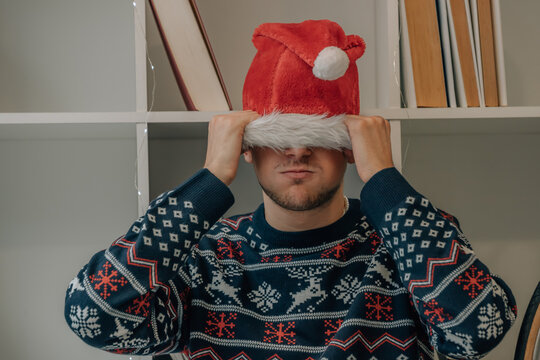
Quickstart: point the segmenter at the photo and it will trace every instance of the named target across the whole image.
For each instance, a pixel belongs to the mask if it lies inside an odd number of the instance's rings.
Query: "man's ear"
[[[248,163],[252,164],[253,162],[253,156],[252,151],[253,150],[249,149],[245,151],[244,150],[243,156],[244,154],[244,160]]]
[[[345,149],[344,148],[343,153],[349,164],[355,163],[354,155],[352,150],[350,149]]]

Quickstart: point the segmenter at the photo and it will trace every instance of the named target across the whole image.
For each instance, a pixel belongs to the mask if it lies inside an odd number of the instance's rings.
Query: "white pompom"
[[[321,50],[314,62],[313,73],[317,78],[324,80],[335,80],[344,75],[348,68],[349,64],[349,59],[344,50],[334,46],[330,46]]]

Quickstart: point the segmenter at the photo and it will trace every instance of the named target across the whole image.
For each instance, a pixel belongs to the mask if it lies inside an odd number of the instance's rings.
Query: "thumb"
[[[353,151],[350,149],[344,149],[343,152],[346,159],[349,164],[355,163],[355,160]]]

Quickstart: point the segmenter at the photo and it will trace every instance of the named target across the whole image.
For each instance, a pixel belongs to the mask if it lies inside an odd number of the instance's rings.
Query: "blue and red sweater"
[[[183,352],[193,359],[263,360],[292,359],[433,359],[435,350],[454,358],[475,359],[482,357],[499,343],[516,318],[515,300],[508,286],[477,259],[456,218],[437,208],[413,188],[394,167],[377,172],[363,187],[359,199],[349,199],[349,209],[338,221],[325,227],[301,232],[284,232],[274,229],[266,222],[263,203],[253,213],[221,218],[235,201],[230,189],[207,169],[202,169],[180,186],[159,196],[151,202],[145,215],[136,220],[125,234],[116,239],[110,247],[94,255],[71,282],[66,293],[65,318],[71,329],[86,343],[113,353],[148,354]]]

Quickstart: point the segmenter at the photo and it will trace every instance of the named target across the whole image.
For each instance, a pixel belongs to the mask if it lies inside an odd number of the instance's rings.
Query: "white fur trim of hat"
[[[243,151],[255,147],[267,147],[276,150],[284,150],[288,148],[311,147],[319,147],[338,150],[345,149],[352,149],[349,134],[346,126],[343,121],[345,118],[345,114],[328,117],[324,114],[318,115],[294,114],[275,112],[264,115],[248,124],[245,129],[243,140]]]

